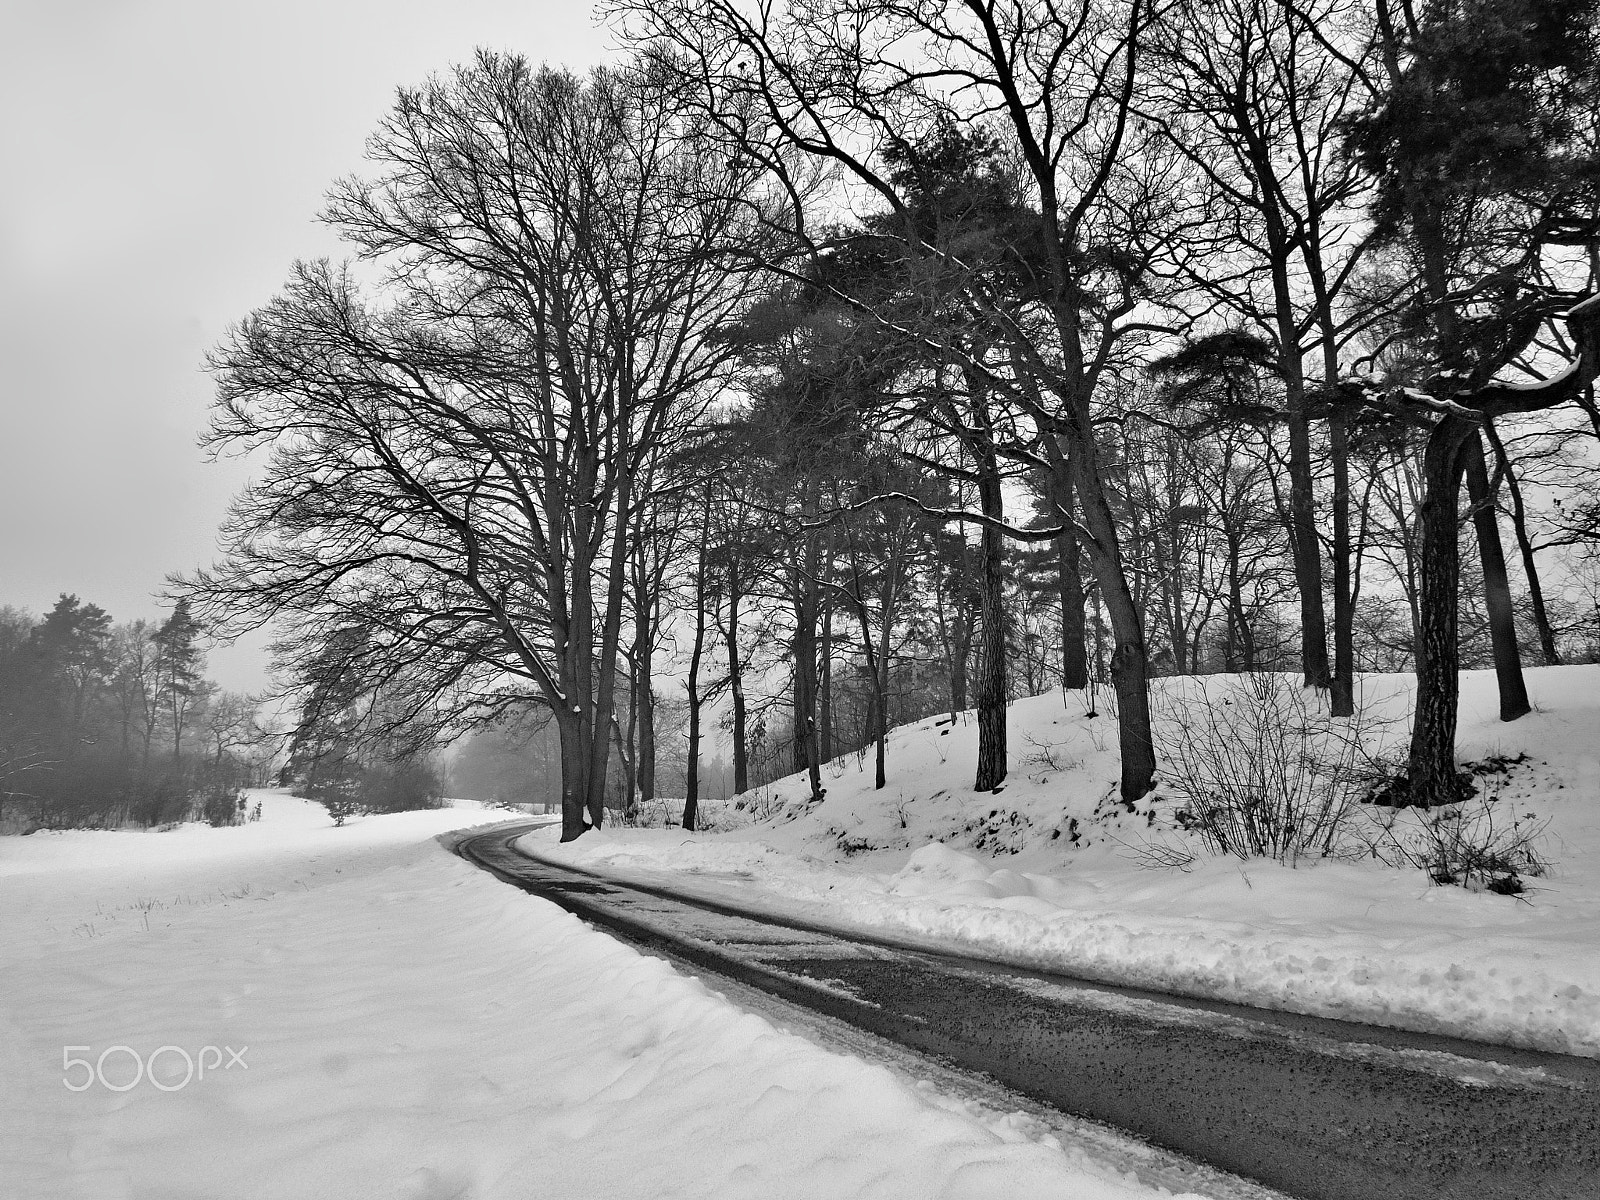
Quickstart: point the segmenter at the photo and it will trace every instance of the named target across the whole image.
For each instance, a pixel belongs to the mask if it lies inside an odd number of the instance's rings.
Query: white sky
[[[582,70],[604,56],[611,37],[593,26],[587,3],[528,0],[0,0],[0,602],[44,611],[63,590],[103,606],[118,620],[159,616],[154,594],[168,575],[211,559],[216,527],[249,468],[239,463],[208,464],[195,444],[206,418],[211,385],[198,364],[229,324],[273,297],[294,258],[341,254],[337,242],[313,220],[332,179],[360,169],[364,141],[400,86],[464,60],[479,44]],[[266,680],[260,642],[212,651],[210,674],[228,688],[255,689]]]

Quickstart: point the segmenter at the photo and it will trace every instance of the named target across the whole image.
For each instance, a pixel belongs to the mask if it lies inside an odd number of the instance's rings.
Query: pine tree
[[[71,757],[80,742],[89,708],[109,677],[112,666],[110,651],[110,616],[97,605],[82,603],[76,595],[62,594],[50,612],[31,632],[28,648],[32,668],[35,714],[43,735],[62,757]]]
[[[1466,476],[1478,506],[1486,503],[1480,428],[1502,414],[1541,410],[1572,400],[1600,369],[1600,310],[1549,284],[1547,251],[1554,246],[1594,246],[1600,239],[1600,160],[1590,133],[1600,88],[1599,0],[1460,0],[1399,7],[1379,0],[1377,13],[1388,92],[1348,128],[1347,147],[1376,178],[1375,233],[1415,271],[1420,285],[1403,311],[1395,337],[1421,348],[1424,360],[1406,404],[1429,432],[1424,457],[1425,492],[1419,516],[1418,689],[1408,772],[1410,800],[1423,806],[1455,800],[1460,792],[1454,761],[1459,661],[1458,493]],[[1543,322],[1564,311],[1577,353],[1572,367],[1532,386],[1508,386],[1496,376],[1528,349]],[[1494,636],[1503,719],[1513,719],[1529,709],[1507,603]],[[1489,592],[1506,591],[1491,514],[1479,527]]]
[[[157,650],[157,697],[163,713],[170,721],[174,763],[180,760],[183,735],[194,709],[204,699],[205,687],[202,675],[204,656],[198,643],[204,629],[192,616],[188,599],[180,599],[169,617],[151,638]]]

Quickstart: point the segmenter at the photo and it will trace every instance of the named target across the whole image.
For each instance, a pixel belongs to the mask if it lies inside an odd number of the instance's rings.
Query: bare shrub
[[[1371,846],[1373,855],[1390,866],[1410,866],[1424,870],[1434,883],[1515,896],[1526,891],[1525,879],[1546,876],[1551,864],[1542,851],[1543,835],[1549,822],[1500,802],[1493,794],[1478,794],[1463,803],[1427,810],[1414,808],[1397,810],[1379,825]]]
[[[1022,737],[1032,749],[1023,759],[1024,763],[1052,771],[1059,772],[1075,769],[1082,766],[1082,759],[1066,754],[1066,741],[1051,741],[1037,738],[1024,730]]]
[[[1351,819],[1360,801],[1387,772],[1371,753],[1375,723],[1359,709],[1353,718],[1330,718],[1324,695],[1277,673],[1255,673],[1223,683],[1193,680],[1186,695],[1162,695],[1156,706],[1155,739],[1169,793],[1186,805],[1174,818],[1199,833],[1210,848],[1242,858],[1268,858],[1291,865],[1300,858],[1339,855],[1352,851]]]
[[[1134,845],[1121,843],[1129,853],[1124,856],[1141,869],[1170,871],[1174,869],[1186,874],[1191,870],[1198,857],[1193,848],[1187,845],[1161,839],[1150,839]]]

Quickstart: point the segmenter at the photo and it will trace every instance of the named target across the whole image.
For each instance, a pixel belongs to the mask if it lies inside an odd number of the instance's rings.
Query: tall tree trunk
[[[571,836],[599,826],[604,811],[596,812],[592,792],[595,737],[606,737],[605,727],[597,724],[594,702],[594,560],[593,537],[594,510],[589,505],[573,505],[571,518],[570,571],[566,580],[567,619],[560,635],[561,673],[561,712],[563,819],[563,840],[568,838],[567,804],[575,786],[582,814]],[[575,453],[574,487],[578,495],[592,494],[597,469],[592,451]]]
[[[968,709],[968,664],[971,656],[973,636],[973,615],[968,600],[967,588],[971,555],[965,539],[965,521],[958,525],[958,555],[954,563],[953,586],[949,589],[950,633],[947,645],[951,718],[953,723],[957,714]]]
[[[1188,641],[1183,611],[1183,586],[1181,534],[1180,524],[1176,518],[1177,508],[1170,487],[1167,499],[1165,528],[1166,540],[1166,558],[1164,574],[1167,580],[1166,594],[1167,598],[1169,636],[1172,652],[1174,674],[1188,675]],[[1173,470],[1169,457],[1168,472]]]
[[[1255,670],[1255,657],[1254,640],[1243,601],[1241,572],[1242,536],[1229,529],[1226,534],[1228,550],[1227,573],[1228,586],[1227,607],[1227,628],[1224,670],[1231,672],[1249,672]]]
[[[1337,718],[1354,715],[1354,586],[1352,576],[1352,549],[1350,531],[1350,498],[1348,433],[1344,413],[1336,408],[1328,416],[1330,451],[1333,476],[1332,517],[1333,632],[1334,660],[1331,684],[1331,714]]]
[[[743,683],[743,664],[739,645],[740,620],[741,580],[737,558],[731,558],[728,570],[729,609],[726,630],[726,650],[729,668],[729,678],[732,712],[732,749],[735,793],[742,793],[748,789],[747,711]]]
[[[652,684],[653,650],[647,645],[640,675],[637,697],[639,720],[637,755],[637,785],[640,803],[652,802],[656,796],[657,745],[654,726],[654,696]]]
[[[633,565],[635,628],[629,659],[632,667],[629,694],[629,716],[627,741],[632,753],[632,762],[625,760],[626,812],[630,818],[636,815],[640,805],[654,799],[655,775],[655,750],[652,678],[654,645],[659,609],[659,596],[648,571],[635,554]]]
[[[624,820],[631,822],[637,819],[639,808],[639,801],[637,789],[639,712],[637,659],[634,659],[628,683],[628,718],[626,730],[619,735],[619,743],[624,775]]]
[[[1350,524],[1349,440],[1346,413],[1337,389],[1340,376],[1338,325],[1334,313],[1334,300],[1324,256],[1323,210],[1315,203],[1307,205],[1305,226],[1298,244],[1314,299],[1314,316],[1321,343],[1324,394],[1329,406],[1327,422],[1332,480],[1331,515],[1332,541],[1330,554],[1333,590],[1333,665],[1330,693],[1331,716],[1342,717],[1354,716],[1354,605],[1356,585],[1353,576]],[[1301,157],[1302,182],[1308,197],[1315,192],[1310,158]]]
[[[817,684],[817,753],[822,762],[831,761],[836,755],[834,731],[835,719],[833,704],[832,664],[833,660],[833,607],[829,590],[824,587],[819,598],[821,610],[821,627]],[[825,554],[823,562],[827,563],[831,556]]]
[[[1424,454],[1424,493],[1419,512],[1417,564],[1418,588],[1416,658],[1417,690],[1407,773],[1410,802],[1425,808],[1457,801],[1463,796],[1455,759],[1455,738],[1458,718],[1459,634],[1458,628],[1459,560],[1457,500],[1470,442],[1477,438],[1476,424],[1464,418],[1445,414],[1431,430]]]
[[[969,707],[968,676],[974,638],[974,625],[971,612],[964,607],[956,631],[954,651],[951,664],[951,696],[952,718]]]
[[[1526,509],[1520,484],[1510,459],[1491,421],[1485,423],[1485,432],[1496,454],[1499,470],[1505,480],[1512,503],[1511,518],[1529,591],[1532,610],[1544,660],[1547,665],[1559,665],[1560,659],[1542,588],[1541,579],[1531,538],[1528,531]]]
[[[1500,720],[1510,722],[1531,711],[1523,673],[1514,620],[1514,610],[1505,558],[1498,527],[1496,502],[1490,484],[1481,440],[1475,432],[1465,448],[1465,474],[1484,577],[1485,595],[1500,702]]]
[[[860,602],[858,590],[857,604],[863,654],[872,685],[869,701],[868,718],[865,741],[875,745],[875,789],[881,790],[886,785],[884,746],[886,727],[885,702],[885,687],[882,681],[882,665],[877,648],[873,644],[870,622],[865,604]],[[859,589],[859,573],[854,584]]]
[[[1315,521],[1308,405],[1293,295],[1287,273],[1288,251],[1282,229],[1275,229],[1269,236],[1273,241],[1271,270],[1276,308],[1280,350],[1279,363],[1284,380],[1287,411],[1290,538],[1295,577],[1300,599],[1302,666],[1305,685],[1326,689],[1332,683],[1328,655],[1320,546]],[[1269,212],[1269,222],[1276,222]]]
[[[595,700],[591,738],[591,758],[588,783],[591,824],[598,829],[604,818],[604,795],[610,756],[609,739],[606,732],[614,715],[616,664],[620,646],[632,506],[631,483],[625,469],[619,467],[609,561],[608,582],[598,658],[595,668]]]
[[[810,530],[805,535],[801,561],[794,571],[793,594],[796,623],[793,644],[794,675],[792,736],[794,771],[806,771],[810,783],[812,803],[820,803],[824,795],[820,780],[820,761],[817,722],[817,628],[819,609],[818,561],[820,557],[817,532]],[[807,511],[808,518],[815,514]]]
[[[1005,618],[1003,593],[1004,537],[997,527],[985,524],[981,533],[981,602],[982,641],[977,686],[979,745],[974,788],[979,791],[991,791],[1005,780],[1007,769]],[[998,473],[991,460],[980,465],[978,484],[981,512],[996,521],[1003,521],[1003,498]]]
[[[175,765],[181,763],[181,740],[183,729],[180,700],[177,690],[177,681],[175,677],[173,684],[172,718],[173,726],[173,761]],[[75,751],[79,749],[75,745],[71,750]]]
[[[980,511],[987,519],[979,533],[979,618],[983,629],[975,691],[979,734],[974,788],[979,792],[993,790],[1005,780],[1008,766],[1006,703],[1008,690],[1005,647],[1005,607],[1003,589],[1005,546],[1000,524],[1004,519],[1004,500],[986,385],[970,366],[963,368],[969,430],[964,442],[974,461]]]
[[[588,747],[584,742],[580,716],[570,711],[556,713],[556,723],[560,742],[562,842],[575,840],[590,827],[586,819],[588,795],[586,775],[589,761]]]
[[[682,828],[691,831],[697,829],[699,789],[699,761],[701,734],[699,677],[706,636],[705,602],[707,598],[705,537],[702,536],[698,558],[695,631],[687,680],[689,707],[689,728],[686,775],[685,802],[682,819]]]
[[[874,668],[874,680],[877,708],[877,725],[875,767],[875,788],[881,790],[886,786],[886,752],[892,635],[898,609],[898,597],[904,547],[897,541],[891,549],[885,571],[880,609],[881,617],[878,648]]]
[[[1463,793],[1454,756],[1459,704],[1459,536],[1457,508],[1461,483],[1473,446],[1480,449],[1477,423],[1448,413],[1431,428],[1423,454],[1423,493],[1418,520],[1416,669],[1417,691],[1408,769],[1411,802],[1426,808],[1460,799]],[[1432,308],[1435,338],[1442,365],[1454,364],[1458,348],[1456,318],[1451,304],[1442,215],[1431,205],[1424,189],[1413,185],[1408,195],[1414,235],[1420,253],[1423,281]],[[1387,21],[1387,4],[1379,4],[1380,16]]]
[[[875,760],[875,789],[882,790],[886,785],[886,744],[888,723],[887,718],[887,685],[879,685],[876,698],[877,712],[877,726]]]
[[[1099,605],[1103,605],[1111,627],[1112,646],[1108,670],[1117,700],[1118,738],[1121,763],[1119,795],[1129,807],[1153,787],[1155,763],[1148,690],[1148,659],[1142,617],[1135,603],[1123,563],[1117,527],[1100,475],[1087,405],[1073,405],[1068,409],[1070,452],[1060,435],[1047,438],[1045,445],[1053,472],[1065,476],[1077,501],[1087,539],[1085,543],[1097,585],[1097,657],[1099,652]]]
[[[1070,691],[1085,688],[1088,682],[1088,660],[1085,619],[1085,596],[1082,581],[1079,542],[1072,524],[1072,498],[1069,490],[1066,495],[1056,497],[1057,518],[1062,522],[1063,532],[1056,540],[1059,597],[1061,606],[1062,668],[1062,686]]]

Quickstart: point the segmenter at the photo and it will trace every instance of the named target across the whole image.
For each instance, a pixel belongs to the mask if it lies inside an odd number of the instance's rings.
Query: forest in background
[[[261,784],[272,750],[270,733],[260,726],[255,698],[222,690],[205,678],[201,629],[182,600],[161,624],[140,620],[118,623],[98,606],[65,593],[42,619],[12,607],[0,608],[0,829],[28,831],[34,828],[156,826],[196,819],[227,826],[249,819],[241,788]]]
[[[359,734],[360,716],[348,706],[336,716],[319,713],[315,696],[303,697],[287,722],[277,716],[282,697],[261,697],[225,690],[205,677],[205,631],[181,598],[165,620],[117,622],[101,607],[64,593],[42,619],[16,607],[0,607],[0,832],[27,833],[38,829],[164,827],[194,820],[220,826],[242,824],[258,815],[243,789],[283,784],[326,805],[339,823],[350,814],[436,807],[443,801],[443,782],[432,755],[434,740],[366,739]]]

